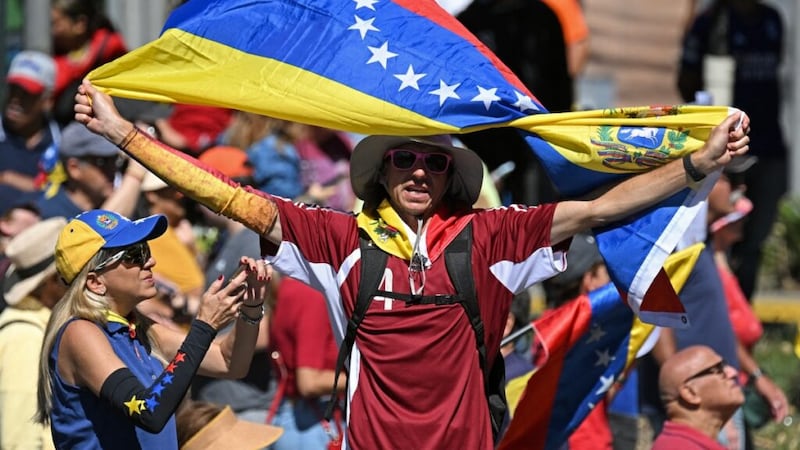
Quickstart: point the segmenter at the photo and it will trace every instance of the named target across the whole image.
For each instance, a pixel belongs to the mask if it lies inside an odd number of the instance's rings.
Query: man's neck
[[[705,411],[696,411],[681,417],[676,417],[669,419],[673,422],[679,423],[690,427],[713,439],[716,439],[725,422],[718,416]]]

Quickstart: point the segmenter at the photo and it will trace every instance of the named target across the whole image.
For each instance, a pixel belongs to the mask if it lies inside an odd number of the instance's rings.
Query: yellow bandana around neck
[[[406,233],[406,228],[402,220],[385,198],[380,204],[375,211],[361,211],[357,217],[357,223],[360,228],[366,231],[373,242],[382,250],[387,253],[398,257],[405,260],[410,260],[413,250],[412,245]]]
[[[408,236],[405,224],[391,205],[388,200],[384,199],[375,211],[362,212],[357,215],[357,223],[359,227],[367,232],[371,240],[382,250],[387,253],[410,262],[413,251],[413,246]],[[471,210],[451,212],[445,205],[429,218],[425,227],[424,237],[430,261],[435,261],[442,255],[444,250],[467,224],[471,221],[475,212]]]
[[[132,340],[136,337],[136,324],[131,322],[127,319],[119,314],[111,310],[106,310],[106,318],[108,322],[113,322],[122,324],[128,327],[128,333]]]

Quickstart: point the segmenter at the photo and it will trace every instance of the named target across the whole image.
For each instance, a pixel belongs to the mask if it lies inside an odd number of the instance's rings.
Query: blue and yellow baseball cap
[[[55,249],[56,267],[61,276],[67,283],[71,283],[84,267],[100,249],[107,248],[123,247],[144,241],[152,240],[165,232],[168,225],[166,217],[162,215],[155,215],[133,221],[112,211],[104,210],[91,210],[80,214],[71,220],[62,230],[58,238]]]

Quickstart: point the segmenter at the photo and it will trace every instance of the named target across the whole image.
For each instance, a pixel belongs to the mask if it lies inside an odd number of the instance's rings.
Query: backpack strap
[[[364,318],[369,307],[371,300],[378,288],[388,260],[388,255],[377,247],[363,230],[359,230],[359,243],[361,254],[360,282],[354,311],[348,321],[345,336],[339,348],[331,397],[324,416],[329,422],[332,418],[338,384],[338,378],[352,349],[355,339],[357,330]]]
[[[502,356],[499,352],[492,365],[488,365],[485,341],[485,329],[480,313],[471,265],[472,249],[472,222],[469,222],[456,238],[445,250],[445,260],[448,274],[460,298],[460,302],[466,313],[475,335],[480,367],[484,376],[484,389],[488,404],[494,440],[497,439],[507,408],[507,402],[505,396],[505,368]]]

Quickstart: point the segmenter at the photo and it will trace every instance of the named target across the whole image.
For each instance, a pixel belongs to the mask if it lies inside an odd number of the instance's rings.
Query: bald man
[[[668,420],[665,424],[663,430],[654,443],[653,450],[670,450],[679,448],[683,450],[726,450],[723,446],[717,442],[716,438],[723,426],[744,401],[744,395],[737,381],[737,371],[729,365],[708,346],[690,346],[676,353],[666,360],[660,369],[659,384],[661,398],[666,409]]]

